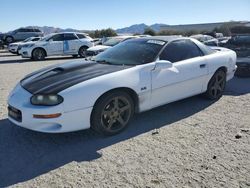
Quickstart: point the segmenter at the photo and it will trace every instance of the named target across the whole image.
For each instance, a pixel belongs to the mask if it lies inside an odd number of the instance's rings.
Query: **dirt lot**
[[[42,62],[35,62],[0,51],[0,187],[10,186],[17,187],[128,187],[228,187],[250,187],[250,79],[241,79],[235,78],[227,84],[225,95],[218,102],[212,102],[198,96],[175,102],[136,116],[126,131],[116,136],[105,138],[99,136],[89,130],[65,134],[44,134],[26,130],[14,125],[7,120],[6,100],[9,92],[24,75],[38,69],[49,65],[74,60],[70,58],[51,58]],[[238,139],[234,138],[238,133],[242,137]],[[78,62],[83,59],[73,59]]]

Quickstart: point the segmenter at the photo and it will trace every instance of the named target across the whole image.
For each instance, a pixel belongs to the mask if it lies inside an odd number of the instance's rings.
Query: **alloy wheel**
[[[107,103],[102,111],[101,118],[101,123],[104,128],[108,131],[112,132],[117,131],[125,127],[129,120],[131,115],[131,105],[127,98],[126,98],[122,96],[118,96],[120,97],[115,97],[108,101],[108,103]]]

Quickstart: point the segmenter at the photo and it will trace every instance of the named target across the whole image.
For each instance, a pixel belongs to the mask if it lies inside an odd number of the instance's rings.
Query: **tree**
[[[111,28],[107,28],[109,29],[95,30],[94,32],[90,32],[89,35],[93,38],[97,38],[108,37],[117,36],[117,33]]]
[[[155,36],[156,34],[156,33],[152,28],[148,27],[144,29],[144,33],[142,34],[147,35]]]

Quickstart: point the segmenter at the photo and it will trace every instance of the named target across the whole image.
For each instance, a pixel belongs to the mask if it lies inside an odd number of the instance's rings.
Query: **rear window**
[[[79,39],[86,38],[85,35],[81,34],[76,34]]]

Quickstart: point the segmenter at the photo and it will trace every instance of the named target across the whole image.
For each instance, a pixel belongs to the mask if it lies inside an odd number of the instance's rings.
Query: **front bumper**
[[[17,53],[17,50],[18,46],[12,46],[14,47],[10,47],[8,48],[9,52],[13,53]]]
[[[32,56],[32,50],[31,49],[22,47],[19,52],[20,55],[24,58],[31,58]]]
[[[21,127],[40,132],[53,133],[57,133],[70,132],[84,129],[88,129],[90,126],[90,118],[92,107],[66,112],[64,110],[64,105],[62,104],[55,106],[48,107],[44,106],[35,106],[30,103],[30,98],[32,95],[18,84],[15,88],[10,94],[8,99],[8,103],[10,107],[20,111],[21,115],[21,119],[16,119],[9,114],[8,119],[15,124]],[[42,119],[34,118],[33,115],[36,114],[46,115],[47,114],[54,114],[57,113],[61,113],[62,115],[56,118]]]

